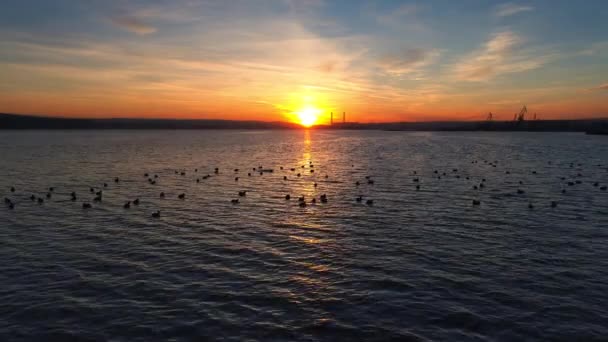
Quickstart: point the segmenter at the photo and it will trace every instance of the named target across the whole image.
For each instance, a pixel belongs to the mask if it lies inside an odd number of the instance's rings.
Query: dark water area
[[[571,133],[428,133],[426,132],[326,131],[0,131],[0,196],[11,201],[0,205],[0,340],[5,341],[178,341],[211,340],[236,341],[440,341],[603,340],[608,336],[608,190],[608,141],[605,137]],[[103,201],[94,203],[90,187],[103,191]],[[138,198],[141,204],[125,209],[123,205]],[[308,205],[301,207],[297,198],[303,195]],[[327,203],[320,202],[320,194],[327,194]],[[40,205],[31,196],[44,198]],[[159,209],[161,217],[151,217]]]

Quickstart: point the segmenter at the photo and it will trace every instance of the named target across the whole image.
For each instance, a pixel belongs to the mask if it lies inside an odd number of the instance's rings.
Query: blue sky
[[[222,1],[56,1],[4,0],[0,18],[0,111],[70,116],[179,117],[280,120],[303,107],[316,107],[324,118],[329,111],[347,111],[358,121],[477,119],[489,111],[506,120],[525,103],[544,118],[597,117],[608,116],[608,0],[579,1],[395,1],[296,0]]]

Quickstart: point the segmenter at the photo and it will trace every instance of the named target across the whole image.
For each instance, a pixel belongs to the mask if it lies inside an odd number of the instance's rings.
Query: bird
[[[285,176],[284,175],[283,180],[287,180],[287,176]]]
[[[160,212],[158,209],[157,211],[152,213],[151,216],[154,218],[160,218]]]
[[[288,194],[286,195],[285,196],[285,200],[290,200],[291,196]]]
[[[239,177],[235,177],[235,181],[238,181],[239,179]]]
[[[147,178],[149,175],[148,173],[145,173],[144,176],[145,177]]]
[[[102,201],[102,197],[98,195],[92,200],[95,202],[100,202]]]
[[[368,180],[368,184],[373,185],[374,184],[374,180],[370,179]]]
[[[557,207],[557,202],[556,201],[552,201],[551,203],[551,207],[553,208]]]
[[[42,204],[44,203],[44,199],[39,197],[37,198],[37,202],[38,204]]]
[[[50,199],[52,195],[51,194],[49,191],[46,195],[46,198],[49,199]]]
[[[131,202],[129,201],[127,201],[123,206],[124,209],[129,209],[131,206]]]
[[[239,170],[240,169],[236,168],[235,167],[234,172],[238,172]]]
[[[139,206],[140,202],[139,198],[136,198],[133,202],[133,204],[137,206],[138,204]]]
[[[302,175],[299,173],[298,172],[297,177],[300,177]]]
[[[118,177],[117,176],[114,180],[115,183],[119,183],[119,181],[120,181]]]
[[[300,202],[304,202],[305,200],[305,198],[303,194],[302,196],[298,198],[299,203]]]
[[[31,201],[35,201],[36,199],[35,195],[31,195],[30,198]]]
[[[533,209],[534,207],[532,203],[529,203],[528,206],[529,209]]]
[[[233,204],[238,204],[239,203],[239,199],[232,199],[231,202]]]
[[[315,189],[317,187],[317,183],[315,181],[314,185]]]
[[[92,208],[92,205],[89,203],[83,203],[82,206],[83,209],[87,209]]]
[[[472,204],[476,206],[481,204],[480,200],[478,200],[474,199],[472,202]]]
[[[307,206],[306,202],[299,202],[299,206],[302,207],[306,207]]]
[[[163,192],[161,192],[159,196],[160,198],[164,198],[165,197],[165,193]]]
[[[358,181],[356,181],[355,185],[358,186],[360,185],[360,182]]]
[[[420,190],[420,185],[416,185],[416,190]]]
[[[182,194],[178,195],[178,198],[181,199],[185,199],[185,193],[180,193]]]
[[[15,192],[15,187],[11,187],[10,190],[10,192]]]
[[[517,192],[519,194],[523,194],[526,192],[524,190],[520,189],[518,189]]]
[[[356,199],[356,202],[362,202],[363,198],[362,196],[358,196]]]
[[[323,203],[327,203],[328,199],[327,201],[327,196],[326,194],[322,194],[320,197],[320,201]]]
[[[238,195],[242,197],[246,196],[246,191],[240,191],[239,190]]]
[[[312,204],[316,204],[316,198],[313,198],[311,201]]]
[[[4,200],[5,204],[10,204],[12,201],[8,198],[4,197],[6,198]]]
[[[608,187],[606,186],[602,186],[601,185],[600,190],[605,191],[608,189]]]
[[[107,183],[103,183],[103,187],[106,188],[108,187],[108,184]]]
[[[54,191],[54,187],[49,187],[48,191],[49,189],[49,192],[53,192]]]
[[[8,208],[11,210],[13,210],[15,208],[15,204],[12,202],[8,204]]]
[[[248,173],[248,176],[251,176],[251,173]]]
[[[366,204],[370,206],[373,205],[374,201],[372,199],[368,199],[366,202]]]

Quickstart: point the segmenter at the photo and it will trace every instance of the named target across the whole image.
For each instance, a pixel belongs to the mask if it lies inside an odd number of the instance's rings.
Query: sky
[[[125,0],[3,0],[0,15],[0,112],[72,117],[188,118],[277,121],[298,121],[298,114],[314,115],[319,123],[328,123],[330,112],[340,119],[344,111],[349,122],[370,122],[460,120],[484,120],[490,111],[496,120],[511,120],[524,104],[541,119],[608,117],[608,0],[549,0],[499,1],[482,0],[372,1],[340,0],[172,0],[129,1]]]

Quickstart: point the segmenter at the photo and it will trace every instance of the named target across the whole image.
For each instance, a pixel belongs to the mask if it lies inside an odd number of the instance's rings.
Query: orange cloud
[[[150,25],[145,23],[136,17],[132,16],[124,15],[126,16],[120,16],[111,18],[111,22],[115,25],[119,27],[134,33],[142,35],[156,32],[157,30],[156,28]]]

